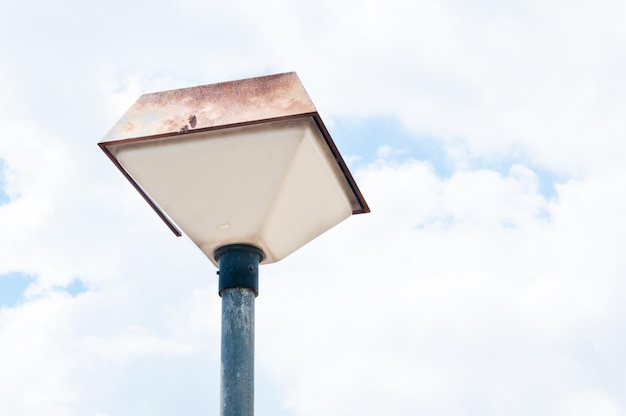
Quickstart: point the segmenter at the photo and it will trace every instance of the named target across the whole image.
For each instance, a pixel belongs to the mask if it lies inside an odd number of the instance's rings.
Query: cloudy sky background
[[[256,408],[257,415],[626,415],[626,142],[626,3],[618,0],[411,1],[407,0],[233,1],[0,1],[0,415],[124,416],[219,414],[219,300],[214,267],[189,240],[175,238],[95,144],[142,93],[296,70],[368,200],[372,213],[351,218],[281,262],[261,268],[260,295],[257,299]]]

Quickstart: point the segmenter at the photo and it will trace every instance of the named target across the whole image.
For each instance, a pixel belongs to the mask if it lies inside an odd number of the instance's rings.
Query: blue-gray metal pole
[[[258,266],[264,256],[262,251],[253,246],[236,244],[219,248],[214,254],[219,264],[219,293],[222,299],[221,366],[221,387],[220,416],[252,416],[254,412],[254,314],[255,298],[258,294]]]

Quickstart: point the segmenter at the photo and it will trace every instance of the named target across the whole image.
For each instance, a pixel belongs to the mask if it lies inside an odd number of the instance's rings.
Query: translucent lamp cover
[[[157,118],[146,104],[143,109],[132,108],[99,145],[176,234],[181,229],[216,265],[214,253],[217,248],[230,244],[249,244],[260,248],[265,254],[264,264],[278,261],[353,214],[370,211],[315,110],[294,73],[233,82],[238,91],[232,96],[228,96],[233,90],[232,82],[199,87],[214,98],[189,99],[189,89],[166,92],[171,97],[157,106]],[[232,120],[233,114],[221,110],[222,117],[209,118],[205,107],[228,107],[228,100],[235,100],[242,120]],[[130,125],[148,136],[119,137],[120,123]],[[182,114],[186,116],[186,124],[163,127],[163,113],[173,121]],[[263,112],[273,105],[283,108],[256,118],[261,107]],[[251,102],[256,109],[240,110]],[[294,104],[294,83],[299,103]],[[259,107],[259,99],[272,102]],[[163,105],[172,107],[172,114],[163,109]]]

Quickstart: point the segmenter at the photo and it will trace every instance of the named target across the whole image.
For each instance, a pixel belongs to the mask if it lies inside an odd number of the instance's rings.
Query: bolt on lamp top
[[[216,265],[215,250],[229,244],[247,244],[260,248],[265,254],[264,264],[278,261],[353,214],[369,212],[369,208],[316,110],[295,73],[280,74],[142,95],[99,143],[101,148],[175,234],[181,236],[181,229]]]

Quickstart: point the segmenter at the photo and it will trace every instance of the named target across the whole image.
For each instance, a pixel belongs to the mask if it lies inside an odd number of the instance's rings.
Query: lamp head
[[[142,95],[98,144],[101,148],[168,226],[177,235],[184,233],[216,264],[215,251],[224,245],[245,244],[257,247],[265,253],[264,264],[278,261],[353,214],[369,212],[369,208],[315,108],[295,72]]]

